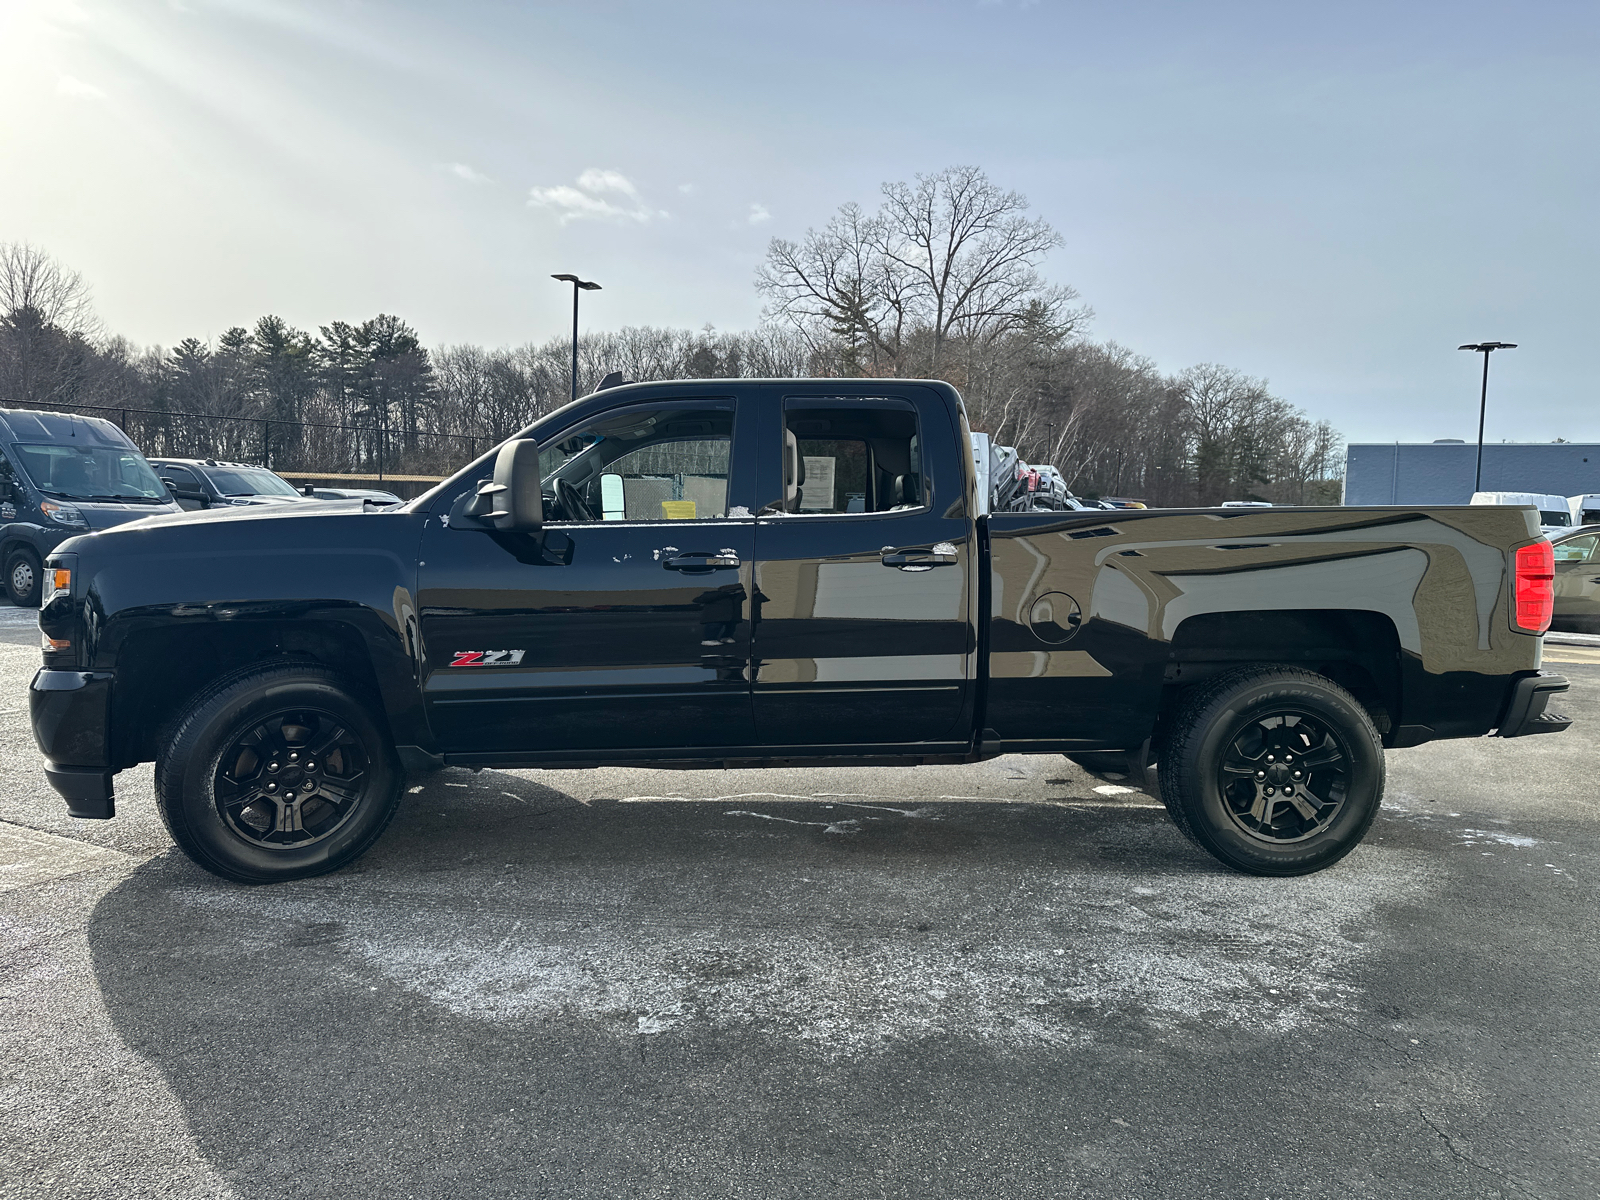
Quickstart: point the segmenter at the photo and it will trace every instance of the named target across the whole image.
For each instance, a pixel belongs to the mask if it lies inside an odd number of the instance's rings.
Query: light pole
[[[1498,350],[1516,348],[1516,344],[1497,342],[1485,342],[1458,346],[1459,350],[1483,353],[1482,385],[1480,399],[1480,419],[1477,443],[1477,453],[1474,492],[1481,491],[1481,476],[1489,358],[1492,352]]]
[[[573,322],[572,347],[571,398],[576,401],[578,394],[578,324],[579,294],[580,290],[600,290],[602,286],[595,282],[581,280],[578,276],[568,273],[563,273],[550,276],[559,281],[573,283]]]

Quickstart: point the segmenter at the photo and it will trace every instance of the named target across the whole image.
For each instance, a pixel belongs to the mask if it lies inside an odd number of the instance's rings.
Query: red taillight
[[[1542,540],[1518,549],[1515,553],[1515,623],[1520,630],[1532,633],[1544,633],[1548,628],[1552,620],[1554,592],[1553,586],[1554,570],[1553,546],[1549,541]]]

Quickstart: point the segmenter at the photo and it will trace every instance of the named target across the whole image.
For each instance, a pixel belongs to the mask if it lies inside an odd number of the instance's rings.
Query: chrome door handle
[[[671,570],[694,571],[739,568],[740,560],[736,555],[728,553],[717,554],[682,554],[664,560],[664,567]]]
[[[950,543],[940,543],[927,550],[917,549],[902,550],[891,547],[882,548],[880,561],[883,565],[909,571],[926,570],[936,566],[957,564],[959,560],[956,548]]]

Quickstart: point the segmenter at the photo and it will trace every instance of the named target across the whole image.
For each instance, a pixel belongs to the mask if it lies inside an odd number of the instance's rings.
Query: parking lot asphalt
[[[1151,798],[1055,758],[1010,756],[967,767],[766,771],[443,771],[411,782],[402,812],[376,849],[346,872],[295,884],[249,889],[209,877],[172,848],[153,810],[149,767],[122,773],[115,821],[75,823],[43,782],[26,724],[26,682],[38,662],[31,616],[0,608],[0,1196],[407,1196],[1592,1197],[1600,1192],[1600,1062],[1596,885],[1600,872],[1594,731],[1600,728],[1600,663],[1551,660],[1575,685],[1565,705],[1581,722],[1560,737],[1446,742],[1390,753],[1387,803],[1366,843],[1335,869],[1305,879],[1263,880],[1230,873],[1184,841]]]

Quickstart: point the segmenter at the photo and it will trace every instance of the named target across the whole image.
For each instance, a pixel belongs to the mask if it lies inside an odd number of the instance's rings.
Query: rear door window
[[[909,403],[884,400],[844,401],[835,406],[825,401],[792,398],[785,403],[783,437],[784,500],[776,510],[797,515],[851,515],[913,510],[925,507],[925,487],[916,410]]]

